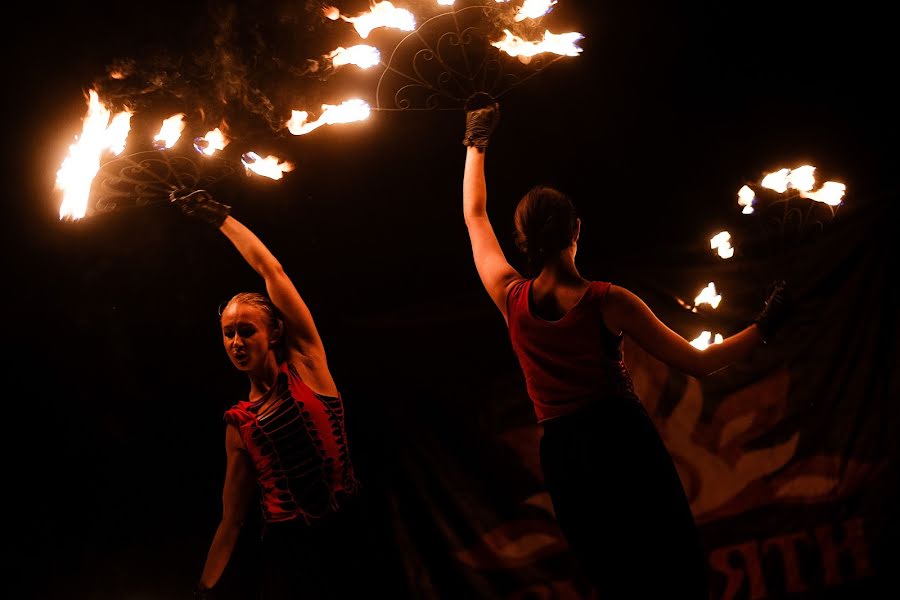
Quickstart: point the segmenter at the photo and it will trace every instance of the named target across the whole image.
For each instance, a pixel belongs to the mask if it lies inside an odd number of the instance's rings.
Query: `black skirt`
[[[261,545],[261,600],[353,600],[364,597],[377,583],[371,570],[373,546],[366,505],[358,495],[345,501],[340,510],[308,524],[300,520],[264,524]]]
[[[546,421],[540,447],[541,466],[559,525],[574,555],[602,598],[671,598],[705,600],[709,598],[707,562],[690,507],[673,461],[650,417],[636,398],[618,398],[599,401],[575,414]]]

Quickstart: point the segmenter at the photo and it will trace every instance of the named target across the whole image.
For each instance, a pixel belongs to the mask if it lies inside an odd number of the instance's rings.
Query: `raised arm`
[[[638,296],[624,288],[613,285],[609,291],[603,315],[606,324],[614,333],[623,332],[651,355],[672,367],[695,377],[700,377],[710,374],[746,357],[759,344],[771,338],[784,319],[787,312],[784,285],[777,286],[770,295],[763,310],[752,324],[736,334],[727,338],[720,344],[714,344],[703,350],[696,348],[662,322]]]
[[[486,207],[487,197],[484,167],[486,147],[490,133],[496,124],[498,108],[494,105],[486,108],[470,111],[467,115],[467,130],[464,140],[467,150],[463,182],[463,212],[470,239],[475,265],[480,278],[488,294],[506,318],[506,297],[511,284],[522,277],[508,262],[500,246],[488,217]]]
[[[324,359],[324,347],[314,323],[313,316],[280,263],[256,235],[234,217],[228,216],[219,229],[231,242],[252,268],[264,279],[268,295],[285,320],[287,338],[286,342],[308,357],[319,355]]]
[[[316,391],[330,395],[336,395],[337,391],[328,367],[323,343],[315,325],[312,314],[278,260],[254,233],[230,214],[230,207],[217,202],[206,192],[201,190],[184,196],[173,197],[173,201],[184,213],[198,218],[219,229],[232,243],[244,259],[264,280],[268,296],[281,314],[285,325],[284,340],[291,362],[298,368],[306,381]]]
[[[245,450],[236,426],[229,423],[226,427],[226,444],[227,467],[222,499],[223,505],[222,518],[213,538],[195,596],[203,598],[206,591],[213,587],[220,579],[230,559],[238,539],[254,491],[255,477],[250,459]]]

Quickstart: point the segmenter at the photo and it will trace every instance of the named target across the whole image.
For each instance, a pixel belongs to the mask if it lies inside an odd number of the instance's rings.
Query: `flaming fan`
[[[533,77],[564,56],[575,56],[582,51],[574,43],[583,37],[578,33],[553,34],[539,27],[539,19],[555,2],[538,0],[517,7],[509,3],[468,6],[429,18],[396,45],[379,80],[376,92],[376,110],[453,110],[465,108],[474,99],[498,99],[511,89]],[[529,4],[540,7],[524,12]]]
[[[790,246],[802,244],[822,232],[828,223],[832,221],[842,203],[846,188],[844,184],[827,180],[817,188],[814,166],[804,165],[793,169],[785,168],[764,175],[758,183],[745,185],[738,191],[738,202],[744,215],[753,215],[747,228],[756,230],[755,234],[748,233],[745,237],[745,244],[749,241],[753,249],[777,251]]]
[[[92,212],[99,213],[115,212],[127,207],[137,207],[168,202],[171,193],[177,191],[190,191],[209,188],[213,183],[230,175],[236,171],[232,164],[217,158],[204,160],[202,166],[190,157],[182,155],[171,155],[167,148],[135,153],[117,158],[106,163],[99,170],[94,183],[96,200]]]
[[[820,233],[835,216],[843,201],[846,185],[828,180],[816,188],[815,167],[806,165],[794,169],[784,168],[764,175],[760,182],[745,184],[738,192],[738,203],[742,210],[737,238],[742,255],[752,257],[777,255],[788,248],[801,245]],[[676,301],[684,308],[696,313],[698,305],[707,304],[715,310],[723,298],[718,293],[714,282],[709,282],[691,304],[675,296]],[[709,247],[722,259],[730,259],[735,256],[731,231],[719,231],[709,241]],[[772,273],[755,272],[755,276],[761,288],[785,277],[790,270],[790,261],[777,261]],[[703,350],[712,343],[722,343],[723,337],[717,334],[714,339],[711,331],[705,330],[690,343]],[[707,312],[707,320],[717,321]]]
[[[229,143],[225,135],[217,128],[192,141],[197,154],[185,155],[172,150],[185,128],[184,115],[180,113],[166,119],[152,143],[152,149],[122,155],[130,130],[131,112],[125,111],[112,115],[110,110],[101,103],[96,91],[89,92],[88,112],[84,120],[82,133],[73,145],[57,174],[56,187],[64,192],[60,210],[60,218],[80,219],[88,215],[116,212],[125,209],[167,202],[173,193],[186,193],[209,186],[239,170],[235,165],[214,155]],[[264,158],[248,151],[241,157],[246,173],[254,172],[272,179],[280,179],[283,173],[293,169],[291,164],[270,156]],[[116,157],[104,162],[110,153]]]

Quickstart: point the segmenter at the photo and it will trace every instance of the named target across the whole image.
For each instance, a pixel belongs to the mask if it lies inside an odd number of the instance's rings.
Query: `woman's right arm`
[[[278,260],[256,234],[232,216],[227,216],[219,229],[232,243],[245,260],[264,280],[269,297],[280,312],[285,322],[284,341],[292,363],[299,369],[304,380],[314,391],[331,396],[338,396],[338,391],[328,366],[324,344],[316,327],[312,313]]]
[[[703,350],[696,348],[662,322],[640,298],[625,288],[611,285],[604,308],[603,317],[608,328],[615,333],[622,332],[630,337],[642,348],[654,357],[672,367],[695,377],[700,377],[710,374],[746,357],[765,340],[760,327],[763,323],[754,323],[736,334],[727,338],[721,344],[714,344]],[[783,312],[783,289],[774,290],[767,301],[767,307],[773,307]],[[782,314],[766,316],[769,322],[782,318]]]
[[[285,321],[284,342],[290,362],[299,369],[304,380],[314,391],[331,396],[338,395],[337,388],[328,368],[324,345],[317,329],[311,312],[277,259],[257,235],[230,214],[230,206],[216,202],[206,190],[198,190],[184,195],[177,191],[172,193],[171,202],[186,215],[206,222],[227,237],[246,261],[264,280],[269,297]]]
[[[223,508],[222,517],[211,544],[200,580],[200,584],[203,588],[210,589],[218,582],[230,559],[235,546],[254,491],[255,483],[254,470],[249,456],[244,448],[238,429],[235,425],[230,424],[226,425],[226,448],[227,462],[225,482],[223,488]]]
[[[471,244],[475,266],[483,285],[491,298],[506,318],[506,298],[512,283],[522,277],[507,261],[489,220],[486,208],[487,199],[486,182],[484,166],[487,140],[498,116],[489,111],[498,110],[495,106],[470,112],[467,116],[467,131],[464,142],[467,146],[467,150],[463,182],[463,212]],[[472,131],[480,129],[479,135],[473,136]],[[488,123],[480,124],[479,119]]]

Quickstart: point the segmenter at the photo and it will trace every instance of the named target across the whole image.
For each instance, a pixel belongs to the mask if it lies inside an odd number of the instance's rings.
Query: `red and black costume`
[[[601,314],[611,284],[593,281],[578,302],[560,319],[552,321],[537,317],[532,309],[532,279],[515,282],[507,298],[508,325],[512,344],[521,365],[538,420],[544,427],[539,449],[542,469],[558,522],[574,554],[581,560],[586,573],[604,598],[665,598],[708,599],[706,561],[687,498],[673,461],[647,412],[636,396],[622,353],[623,336],[608,331]]]
[[[241,401],[225,412],[224,420],[237,428],[255,468],[264,523],[262,556],[264,573],[263,598],[341,598],[353,596],[342,573],[359,532],[359,524],[355,522],[354,497],[359,487],[350,458],[342,399],[315,393],[304,383],[295,369],[287,363],[283,363],[274,386],[261,398],[255,401]]]
[[[260,400],[239,402],[225,413],[225,421],[238,427],[243,443],[255,466],[261,494],[262,512],[267,524],[299,518],[308,523],[338,509],[342,497],[353,493],[357,485],[350,459],[341,398],[325,396],[312,391],[288,363],[282,363],[276,383]]]

